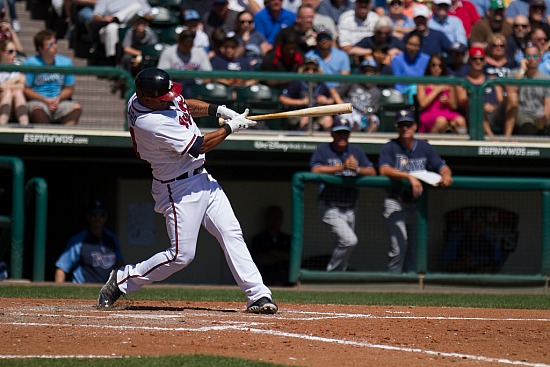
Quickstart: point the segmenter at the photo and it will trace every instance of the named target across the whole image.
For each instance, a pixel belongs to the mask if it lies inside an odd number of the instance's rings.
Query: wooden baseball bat
[[[246,118],[255,121],[273,119],[283,118],[300,117],[314,117],[332,115],[351,113],[353,110],[352,103],[343,103],[341,104],[337,104],[322,106],[306,108],[296,110],[260,115],[253,116],[249,116]],[[219,118],[219,125],[222,126],[225,122],[224,118]]]

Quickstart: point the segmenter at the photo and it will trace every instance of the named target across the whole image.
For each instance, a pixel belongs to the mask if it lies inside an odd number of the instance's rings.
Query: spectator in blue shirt
[[[422,46],[422,37],[417,32],[411,32],[405,41],[405,52],[394,57],[391,63],[393,74],[397,76],[423,76],[429,61],[430,56],[420,51]],[[416,84],[404,84],[400,83],[395,85],[395,89],[401,93],[409,95],[410,98],[416,94]]]
[[[430,17],[430,10],[424,4],[418,4],[414,9],[414,16],[413,20],[416,26],[415,31],[421,35],[423,39],[421,51],[427,55],[440,54],[445,54],[451,47],[452,43],[444,33],[438,30],[432,29],[428,26],[428,20]],[[409,36],[405,35],[404,40]]]
[[[118,240],[112,232],[105,228],[107,217],[107,209],[101,201],[95,200],[87,211],[86,218],[88,225],[87,229],[80,232],[69,239],[65,248],[56,263],[55,283],[64,283],[67,279],[67,275],[70,275],[73,283],[101,283],[106,282],[109,277],[110,272],[117,266],[122,265],[123,261],[122,255]]]
[[[292,25],[296,20],[296,16],[294,13],[282,8],[282,0],[266,0],[264,2],[265,8],[258,12],[254,16],[255,30],[264,35],[268,42],[272,45],[274,45],[275,39],[278,33],[281,29]]]
[[[315,49],[310,51],[305,55],[306,59],[316,59],[318,62],[320,67],[324,74],[339,75],[350,75],[350,62],[348,54],[334,46],[334,39],[329,29],[323,29],[317,33],[317,45]],[[336,87],[341,83],[337,82],[327,81],[326,84],[328,88],[334,88]]]
[[[468,40],[465,29],[461,20],[457,17],[449,14],[449,9],[451,5],[451,0],[434,0],[432,7],[433,15],[427,22],[429,28],[442,31],[449,39],[451,43],[458,42],[462,44],[468,44]]]
[[[81,112],[81,105],[71,100],[75,87],[75,80],[74,75],[70,74],[50,73],[26,73],[26,84],[24,92],[28,102],[28,108],[30,115],[30,119],[32,123],[45,123],[58,122],[65,125],[77,125]],[[57,42],[55,32],[51,30],[44,30],[37,33],[34,38],[34,44],[38,55],[32,56],[26,59],[23,65],[36,66],[49,66],[72,67],[72,59],[58,54]]]

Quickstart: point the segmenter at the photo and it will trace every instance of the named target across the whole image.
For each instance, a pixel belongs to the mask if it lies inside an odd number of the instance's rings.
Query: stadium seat
[[[156,43],[158,44],[154,44],[146,46],[142,49],[142,63],[144,68],[155,67],[157,66],[160,56],[162,52],[167,45],[160,43]]]
[[[194,98],[200,99],[208,102],[220,104],[227,104],[232,102],[232,92],[231,88],[219,83],[213,83],[209,82],[209,83],[200,84],[196,84],[191,87],[191,91]]]
[[[153,15],[153,19],[151,21],[151,28],[169,26],[175,26],[180,24],[180,20],[177,14],[173,10],[163,7],[153,7],[151,11]]]
[[[381,95],[380,107],[378,113],[380,120],[379,132],[395,132],[395,128],[394,124],[397,111],[404,109],[410,109],[414,110],[414,106],[409,103],[406,96],[393,89],[383,89]]]
[[[160,44],[161,43],[169,45],[173,45],[173,44],[177,43],[177,39],[179,35],[183,29],[183,27],[178,25],[179,26],[170,26],[159,28],[154,28],[153,30],[157,33]]]
[[[148,0],[149,5],[152,7],[162,7],[167,8],[171,10],[174,10],[179,11],[181,6],[181,0]]]
[[[273,89],[268,86],[261,84],[256,84],[246,87],[238,88],[236,89],[237,101],[236,105],[239,111],[241,111],[248,107],[250,116],[274,113],[281,110],[281,105],[278,99],[278,93]],[[277,130],[281,129],[282,119],[275,119],[273,120],[267,120],[258,125],[258,128],[267,128]]]
[[[225,105],[232,109],[233,106],[232,89],[220,83],[213,83],[208,83],[191,85],[191,93],[192,97],[207,102],[221,105]],[[213,128],[219,128],[218,122],[218,118],[209,116],[204,116],[206,117],[194,118],[194,119],[200,127]]]

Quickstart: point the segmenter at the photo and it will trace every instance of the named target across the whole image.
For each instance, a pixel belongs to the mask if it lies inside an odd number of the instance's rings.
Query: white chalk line
[[[325,313],[294,310],[286,310],[279,313],[277,317],[286,313],[293,314],[316,315],[319,316],[301,317],[295,317],[291,320],[302,321],[310,321],[347,318],[382,319],[408,319],[431,320],[447,320],[470,321],[506,321],[510,322],[521,321],[544,322],[550,322],[550,318],[525,318],[471,317],[445,316],[418,316],[402,315],[388,316],[390,315],[379,316],[368,314]],[[186,318],[190,316],[199,316],[212,315],[208,312],[194,313],[184,313],[168,315],[131,313],[132,314],[112,313],[105,315],[85,315],[33,313],[14,312],[13,315],[22,316],[61,318],[68,318],[111,319],[115,318],[124,319],[153,319],[151,320]]]
[[[519,361],[502,358],[497,358],[458,353],[436,351],[427,349],[403,347],[365,342],[321,337],[304,334],[299,334],[273,330],[255,329],[246,324],[243,326],[232,325],[228,326],[213,326],[194,328],[186,328],[180,327],[176,328],[143,326],[83,325],[55,324],[43,323],[26,323],[15,322],[11,323],[0,323],[1,324],[17,326],[65,327],[69,327],[73,328],[77,326],[88,328],[117,329],[122,330],[174,331],[202,332],[213,331],[235,330],[251,332],[282,337],[296,338],[301,340],[305,339],[313,341],[378,349],[440,356],[472,360],[481,362],[494,363],[532,367],[550,367],[550,364],[540,363],[534,363],[523,361]]]

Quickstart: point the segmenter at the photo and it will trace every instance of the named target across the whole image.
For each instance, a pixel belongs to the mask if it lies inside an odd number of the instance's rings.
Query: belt
[[[203,169],[204,169],[204,165],[201,166],[191,171],[186,172],[175,178],[174,178],[167,180],[160,180],[154,177],[152,178],[155,180],[163,184],[174,182],[174,181],[186,179],[192,176],[202,173]]]

